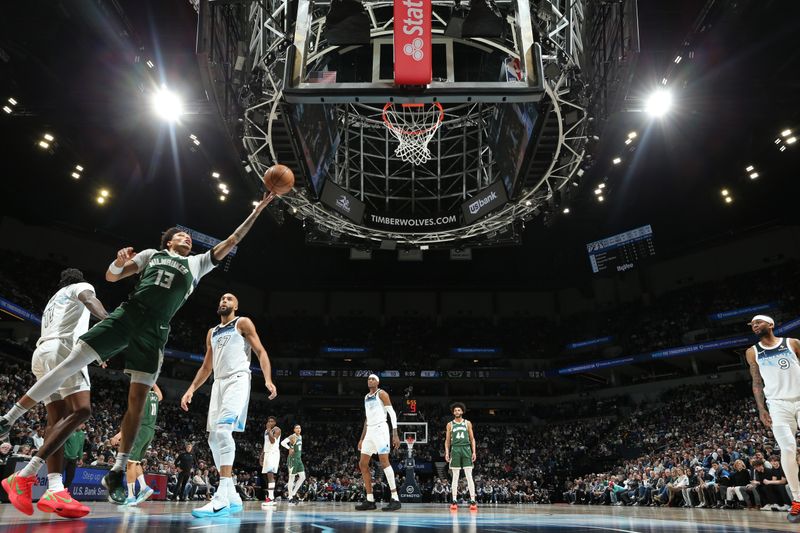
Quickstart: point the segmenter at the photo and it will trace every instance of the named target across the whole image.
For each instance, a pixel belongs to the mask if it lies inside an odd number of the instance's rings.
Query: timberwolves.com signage
[[[335,211],[349,219],[356,224],[360,224],[363,218],[365,205],[354,196],[342,188],[330,181],[326,181],[320,199],[321,202]]]
[[[447,230],[458,226],[458,218],[456,214],[446,214],[430,217],[403,217],[374,213],[368,213],[365,219],[365,224],[373,227],[400,232],[431,232]]]
[[[506,204],[508,200],[507,194],[503,182],[498,180],[488,187],[482,190],[461,205],[464,218],[465,224],[471,224]]]

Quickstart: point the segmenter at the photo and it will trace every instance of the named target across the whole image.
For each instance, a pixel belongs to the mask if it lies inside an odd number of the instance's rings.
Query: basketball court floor
[[[308,532],[317,531],[325,533],[358,531],[363,533],[406,532],[418,531],[463,533],[542,532],[550,531],[635,533],[642,532],[708,532],[723,533],[782,531],[797,531],[800,526],[788,523],[784,513],[777,512],[570,506],[566,505],[487,505],[472,513],[466,509],[451,513],[446,506],[427,504],[406,504],[398,513],[368,512],[355,512],[352,504],[308,503],[295,507],[279,504],[275,510],[261,511],[259,502],[246,502],[244,511],[232,516],[196,520],[190,513],[195,504],[151,502],[137,508],[125,508],[106,503],[92,503],[93,514],[81,520],[66,520],[48,516],[38,511],[31,517],[24,516],[8,505],[0,505],[0,531],[49,533],[54,532],[155,532],[159,531],[182,532]]]

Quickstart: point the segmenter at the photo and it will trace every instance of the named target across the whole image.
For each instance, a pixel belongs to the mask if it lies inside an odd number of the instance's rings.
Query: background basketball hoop
[[[437,102],[427,104],[417,103],[405,103],[397,105],[390,102],[384,106],[382,115],[386,126],[398,140],[399,144],[395,151],[395,155],[402,160],[417,165],[427,162],[431,156],[428,145],[434,134],[441,124],[444,114],[441,104]]]

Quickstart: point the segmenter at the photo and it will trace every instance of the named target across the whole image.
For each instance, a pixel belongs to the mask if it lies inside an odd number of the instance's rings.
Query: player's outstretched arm
[[[238,322],[240,330],[243,336],[250,345],[258,358],[261,369],[265,379],[265,385],[270,392],[269,400],[273,400],[277,395],[277,389],[272,380],[271,365],[267,352],[261,343],[255,327],[251,319],[243,316]]]
[[[216,261],[222,261],[230,252],[245,236],[249,231],[260,214],[267,205],[276,197],[273,193],[265,194],[261,202],[257,205],[249,216],[245,220],[229,237],[212,248],[212,253]]]
[[[754,348],[751,347],[746,350],[746,359],[749,366],[752,380],[752,388],[760,419],[768,429],[772,427],[772,419],[767,409],[764,391],[764,383],[758,365]]]
[[[99,299],[96,298],[94,291],[86,289],[77,295],[78,299],[89,311],[93,316],[101,320],[107,318],[108,313]]]
[[[207,331],[206,346],[207,348],[204,360],[195,377],[181,400],[181,407],[184,411],[188,411],[189,405],[192,401],[193,393],[204,384],[213,371],[213,352],[211,344],[211,329]]]

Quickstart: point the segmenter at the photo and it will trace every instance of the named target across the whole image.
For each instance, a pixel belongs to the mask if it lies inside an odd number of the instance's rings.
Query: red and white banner
[[[396,85],[428,85],[432,79],[432,53],[431,30],[432,0],[394,0],[394,80]]]

